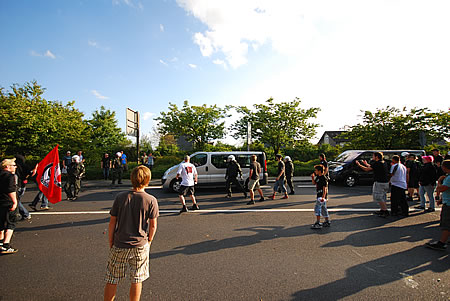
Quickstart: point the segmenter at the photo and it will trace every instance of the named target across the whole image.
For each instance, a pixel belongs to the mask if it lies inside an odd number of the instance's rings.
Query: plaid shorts
[[[150,245],[146,244],[145,246],[134,248],[124,249],[126,248],[118,248],[114,246],[110,249],[110,251],[105,279],[106,282],[112,284],[117,284],[122,279],[126,277],[126,272],[127,266],[129,266],[130,272],[130,278],[132,283],[139,283],[149,278],[149,257]]]

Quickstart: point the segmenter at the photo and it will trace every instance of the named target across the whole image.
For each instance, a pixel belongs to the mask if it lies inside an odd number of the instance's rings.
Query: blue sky
[[[44,96],[47,100],[72,101],[88,117],[101,106],[116,111],[120,126],[124,129],[126,106],[141,113],[141,134],[150,134],[155,125],[154,118],[167,109],[170,101],[180,107],[185,99],[192,105],[254,105],[272,97],[277,101],[290,101],[298,96],[304,107],[320,106],[318,137],[326,130],[337,130],[360,121],[360,110],[372,110],[389,105],[399,107],[428,107],[433,110],[448,110],[450,102],[450,32],[450,1],[420,1],[408,0],[372,1],[356,0],[352,1],[250,0],[246,1],[180,0],[152,1],[122,0],[62,1],[0,0],[0,32],[2,39],[0,50],[0,86],[9,89],[10,85],[35,80],[47,90]],[[239,116],[235,115],[226,122],[231,123]]]

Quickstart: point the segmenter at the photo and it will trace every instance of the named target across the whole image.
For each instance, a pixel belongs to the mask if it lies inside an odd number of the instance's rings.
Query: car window
[[[361,152],[345,151],[337,157],[334,161],[337,162],[343,162],[341,163],[348,162],[352,162],[360,153]]]
[[[211,164],[217,168],[219,169],[223,169],[227,168],[227,161],[228,155],[220,155],[215,154],[211,155]]]
[[[198,167],[206,164],[207,160],[207,154],[198,154],[191,157],[190,161],[194,166]]]
[[[250,166],[250,156],[252,155],[238,155],[237,157],[236,155],[236,160],[242,168],[249,168]]]
[[[358,160],[364,160],[368,162],[372,161],[373,157],[373,152],[364,152],[364,153],[359,156],[361,157],[358,157]]]

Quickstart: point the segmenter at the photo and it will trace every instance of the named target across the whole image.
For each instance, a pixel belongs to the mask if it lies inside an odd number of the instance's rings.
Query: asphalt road
[[[276,199],[249,206],[238,192],[231,200],[226,199],[224,189],[198,190],[197,195],[201,211],[178,215],[180,207],[177,196],[155,187],[146,190],[158,198],[161,212],[156,236],[151,248],[150,279],[144,282],[142,300],[394,300],[450,300],[450,262],[449,251],[440,252],[424,248],[424,243],[439,236],[439,211],[432,213],[412,212],[410,217],[401,219],[396,217],[380,218],[371,214],[377,207],[371,200],[371,186],[344,187],[331,185],[329,204],[333,226],[319,230],[309,229],[313,222],[314,188],[307,183],[296,183],[298,193],[287,200]],[[20,222],[11,244],[20,250],[16,254],[0,256],[1,275],[0,300],[101,300],[104,286],[103,280],[108,252],[107,235],[108,213],[116,193],[127,189],[126,185],[114,188],[99,182],[87,182],[78,200],[73,202],[63,201],[54,205],[52,211],[33,213],[31,221]],[[117,300],[127,300],[129,283],[128,278],[119,285]],[[31,188],[24,196],[24,204],[30,202],[37,191]],[[263,189],[268,196],[271,188],[267,186]]]

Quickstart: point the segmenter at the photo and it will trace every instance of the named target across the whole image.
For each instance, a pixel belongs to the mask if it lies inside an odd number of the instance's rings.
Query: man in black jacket
[[[238,187],[240,191],[244,192],[244,198],[247,198],[247,193],[237,178],[239,176],[242,180],[242,172],[241,168],[239,164],[236,160],[234,155],[229,155],[228,157],[228,161],[225,179],[226,179],[227,198],[231,198],[232,194],[231,184],[232,186],[233,184]]]

